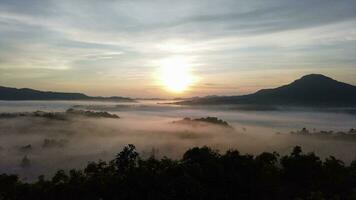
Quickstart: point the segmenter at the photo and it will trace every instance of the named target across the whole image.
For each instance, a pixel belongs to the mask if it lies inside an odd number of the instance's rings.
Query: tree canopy
[[[73,169],[69,171],[59,170],[50,180],[41,175],[37,181],[30,183],[22,182],[17,175],[0,174],[0,200],[15,199],[28,199],[45,200],[52,199],[56,200],[85,199],[93,200],[104,199],[183,199],[262,199],[266,200],[273,199],[316,199],[356,199],[356,161],[347,166],[341,161],[332,156],[322,161],[315,153],[303,153],[302,148],[297,145],[289,155],[281,156],[274,152],[265,152],[255,156],[251,155],[242,155],[238,150],[230,150],[222,154],[208,147],[195,147],[186,151],[181,160],[174,160],[165,157],[158,159],[153,156],[145,159],[141,158],[134,145],[128,145],[110,162],[103,161],[91,162],[82,170]]]

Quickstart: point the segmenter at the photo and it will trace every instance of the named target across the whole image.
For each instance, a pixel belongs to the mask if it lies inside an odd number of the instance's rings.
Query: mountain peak
[[[282,89],[287,89],[287,88],[295,90],[296,89],[305,91],[305,93],[309,93],[309,95],[316,95],[320,92],[323,91],[326,93],[334,93],[334,95],[340,94],[338,90],[350,89],[354,91],[356,87],[346,83],[341,82],[321,74],[310,74],[302,77],[287,85],[280,87]],[[276,88],[274,89],[278,89],[280,88]],[[316,92],[318,93],[313,93]]]
[[[307,74],[309,75],[305,75],[299,79],[316,79],[314,78],[321,79],[333,79],[322,74]]]
[[[337,81],[333,79],[324,75],[320,74],[309,74],[307,75],[306,75],[295,81],[295,82],[300,81]]]
[[[255,94],[260,98],[267,102],[278,104],[320,105],[324,104],[343,105],[355,105],[356,101],[356,87],[333,79],[324,75],[318,74],[310,74],[304,76],[297,80],[287,85],[272,89],[268,89],[262,90],[256,93]]]

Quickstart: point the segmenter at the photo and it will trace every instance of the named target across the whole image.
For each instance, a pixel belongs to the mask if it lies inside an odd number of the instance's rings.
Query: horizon
[[[218,2],[211,0],[169,2],[161,0],[155,1],[75,1],[5,0],[0,2],[0,84],[5,87],[28,88],[44,91],[78,92],[93,96],[118,96],[138,98],[167,98],[218,95],[238,95],[249,94],[265,88],[273,88],[287,84],[307,74],[323,74],[336,80],[356,85],[356,62],[354,55],[356,44],[356,2],[352,0],[330,1],[314,0],[292,1],[242,1],[226,0]]]
[[[313,74],[306,74],[293,80],[289,82],[275,87],[265,88],[261,88],[255,91],[249,92],[251,93],[239,94],[228,94],[224,95],[210,94],[203,96],[183,96],[163,97],[157,97],[153,96],[149,97],[142,97],[120,96],[116,95],[102,96],[92,96],[82,92],[78,91],[68,91],[62,92],[64,91],[43,90],[39,90],[35,88],[19,87],[19,88],[0,85],[0,87],[10,88],[21,89],[28,89],[35,90],[43,92],[49,92],[70,93],[75,93],[82,94],[93,97],[102,97],[106,98],[113,97],[121,97],[135,99],[153,99],[172,100],[182,98],[202,98],[212,96],[240,96],[252,94],[259,92],[260,90],[267,89],[274,89],[287,85],[292,84],[294,81],[299,80],[305,77],[312,76],[319,76],[331,79],[331,80],[347,84],[356,87],[356,86],[350,83],[344,82],[340,80],[338,80],[332,77],[327,76],[323,74],[311,73]]]

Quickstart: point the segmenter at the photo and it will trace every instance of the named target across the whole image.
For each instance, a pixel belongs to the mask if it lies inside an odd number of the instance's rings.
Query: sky
[[[0,0],[0,85],[21,88],[25,87],[43,90],[81,92],[91,95],[145,97],[174,97],[216,95],[234,95],[250,93],[262,88],[269,88],[288,83],[306,74],[319,73],[356,85],[356,0],[183,0],[100,0]]]

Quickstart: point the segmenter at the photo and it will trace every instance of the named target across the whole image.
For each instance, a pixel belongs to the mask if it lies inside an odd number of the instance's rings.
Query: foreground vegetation
[[[47,181],[42,175],[35,183],[24,183],[15,175],[0,174],[0,199],[97,199],[220,199],[337,199],[356,199],[356,161],[347,166],[341,161],[331,156],[323,161],[313,153],[304,154],[300,147],[295,147],[289,156],[280,156],[276,153],[263,153],[257,156],[247,155],[241,155],[237,150],[231,150],[222,155],[208,147],[194,148],[187,151],[180,160],[172,160],[168,158],[157,159],[153,156],[146,159],[141,159],[133,145],[128,145],[110,162],[99,161],[89,163],[84,170],[71,170],[67,173],[61,170],[56,173],[51,179]]]

